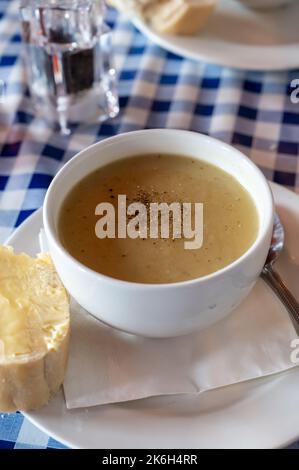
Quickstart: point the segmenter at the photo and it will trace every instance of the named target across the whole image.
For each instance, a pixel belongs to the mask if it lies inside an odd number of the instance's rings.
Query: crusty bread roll
[[[108,3],[127,14],[132,15],[132,14],[139,15],[153,27],[157,31],[163,33],[189,35],[193,35],[202,29],[213,12],[218,0],[108,0]]]
[[[59,278],[49,257],[44,254],[35,259],[24,254],[16,255],[11,248],[0,247],[0,411],[7,412],[36,409],[46,404],[52,396],[59,390],[64,378],[67,362],[70,327],[69,298]]]

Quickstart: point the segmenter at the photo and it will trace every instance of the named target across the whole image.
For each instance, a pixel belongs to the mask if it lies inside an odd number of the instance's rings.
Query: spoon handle
[[[277,295],[286,308],[293,322],[296,331],[299,336],[299,304],[293,295],[286,286],[280,276],[270,265],[264,268],[261,276],[265,281],[273,290]]]

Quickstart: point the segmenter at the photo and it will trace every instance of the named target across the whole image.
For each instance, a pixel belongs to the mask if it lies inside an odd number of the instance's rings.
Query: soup
[[[198,278],[217,271],[231,263],[247,251],[256,239],[258,228],[258,217],[254,202],[245,188],[232,176],[215,166],[200,160],[174,155],[155,154],[130,157],[119,160],[97,170],[82,179],[70,192],[63,203],[59,216],[58,227],[60,240],[67,251],[80,262],[95,271],[122,280],[143,283],[173,283]],[[159,232],[158,238],[151,238],[149,229],[138,238],[119,238],[117,229],[115,238],[98,238],[95,228],[99,219],[96,210],[99,204],[104,202],[115,208],[116,224],[119,217],[119,195],[125,195],[127,203],[142,202],[147,209],[153,203],[180,203],[203,204],[202,246],[195,249],[186,249],[186,238],[183,231],[181,238],[176,238],[175,232],[170,230],[168,238],[163,238]],[[195,222],[195,210],[191,211],[191,220],[193,227]],[[126,215],[127,224],[132,219],[132,215]]]

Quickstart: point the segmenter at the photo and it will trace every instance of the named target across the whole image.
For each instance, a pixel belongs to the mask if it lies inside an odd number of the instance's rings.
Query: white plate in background
[[[168,50],[184,57],[231,67],[250,70],[280,70],[296,68],[299,66],[299,4],[298,0],[287,6],[266,11],[250,9],[235,0],[221,0],[219,6],[207,25],[204,31],[195,36],[179,36],[160,34],[155,31],[140,19],[134,19],[133,22],[137,28],[155,43]]]

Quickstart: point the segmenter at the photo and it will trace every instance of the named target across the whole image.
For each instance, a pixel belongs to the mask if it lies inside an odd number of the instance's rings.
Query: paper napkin
[[[296,366],[291,361],[291,343],[297,336],[285,310],[261,279],[245,302],[227,318],[206,330],[182,337],[169,339],[147,339],[122,333],[104,325],[87,314],[84,310],[74,303],[72,307],[72,332],[69,362],[64,387],[67,408],[85,407],[131,400],[160,395],[197,393],[281,372]]]
[[[72,330],[69,361],[64,386],[66,404],[68,409],[120,402],[161,395],[200,393],[209,390],[282,372],[296,366],[291,359],[292,348],[291,343],[297,336],[285,308],[263,281],[259,280],[251,293],[244,302],[225,319],[205,330],[181,337],[168,339],[147,339],[123,333],[107,326],[92,317],[73,300],[71,309]],[[46,243],[41,233],[40,242],[44,251]]]

